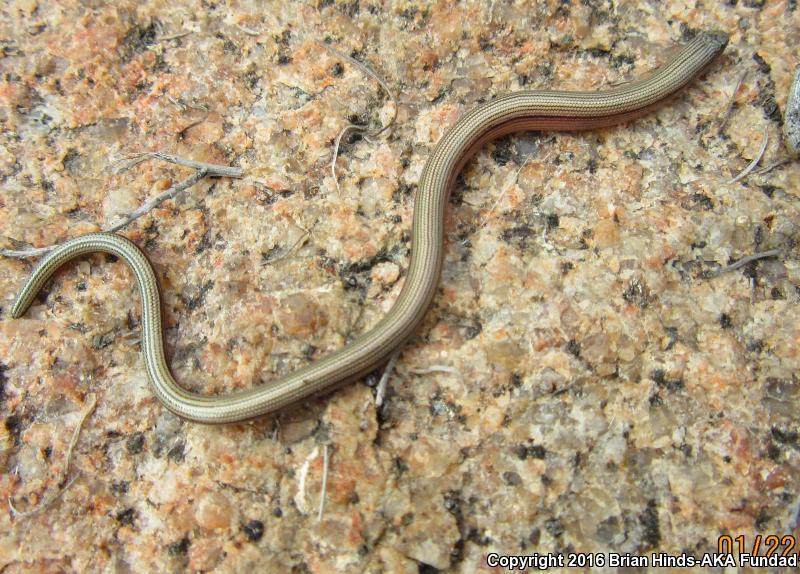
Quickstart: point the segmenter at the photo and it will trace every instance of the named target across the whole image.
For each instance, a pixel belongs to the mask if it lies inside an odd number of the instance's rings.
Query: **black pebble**
[[[143,452],[144,442],[144,434],[141,432],[136,432],[127,439],[126,443],[126,447],[129,454],[137,454]]]
[[[249,541],[255,542],[261,539],[263,535],[264,531],[264,525],[262,521],[256,520],[252,520],[242,527],[245,534]]]

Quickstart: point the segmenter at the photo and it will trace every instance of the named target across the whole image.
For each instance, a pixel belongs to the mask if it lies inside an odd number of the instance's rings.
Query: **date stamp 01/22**
[[[575,552],[561,554],[553,553],[534,553],[527,555],[504,555],[490,552],[486,557],[486,564],[493,569],[497,567],[513,571],[537,570],[544,571],[554,568],[650,567],[685,568],[708,567],[798,568],[798,548],[795,536],[757,535],[750,545],[744,536],[732,537],[728,535],[719,536],[716,552],[708,552],[701,555],[679,554],[671,554],[663,552],[654,552],[647,554],[616,553],[612,552],[585,553]]]

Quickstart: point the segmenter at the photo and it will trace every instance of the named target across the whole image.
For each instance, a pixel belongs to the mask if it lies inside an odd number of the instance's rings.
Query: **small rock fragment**
[[[209,530],[219,529],[228,527],[230,523],[231,513],[231,507],[227,498],[222,493],[209,493],[202,497],[200,500],[195,513],[195,517],[199,525]]]
[[[610,247],[616,245],[619,241],[619,231],[615,222],[610,219],[604,219],[597,224],[594,229],[594,236],[597,247],[602,248]]]

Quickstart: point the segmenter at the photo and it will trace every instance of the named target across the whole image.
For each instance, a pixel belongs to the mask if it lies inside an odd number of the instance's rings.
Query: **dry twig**
[[[391,127],[395,121],[398,113],[398,102],[395,94],[384,80],[367,66],[361,62],[339,51],[327,44],[323,43],[318,43],[324,48],[334,55],[343,59],[355,66],[378,82],[390,98],[394,105],[392,116],[387,124],[376,131],[370,132],[369,135],[373,137],[378,135]]]
[[[186,30],[181,32],[166,36],[161,36],[156,38],[154,42],[163,42],[177,39],[182,38],[189,35],[194,32],[191,30]]]
[[[200,162],[161,152],[145,152],[128,156],[115,164],[112,168],[113,173],[122,173],[143,162],[152,159],[159,159],[171,163],[200,170],[206,170],[208,176],[215,177],[226,177],[239,178],[243,176],[243,172],[242,168],[225,166]]]
[[[320,493],[319,507],[318,512],[317,521],[321,522],[324,510],[326,493],[329,468],[329,447],[326,443],[323,448],[323,470],[322,483]]]
[[[149,159],[158,159],[179,165],[193,168],[197,170],[195,173],[156,196],[150,199],[133,212],[117,220],[104,231],[115,232],[121,229],[167,200],[172,198],[207,176],[218,177],[242,177],[244,171],[240,168],[205,163],[186,159],[176,156],[159,152],[148,152],[128,157],[112,166],[112,172],[121,173]],[[47,246],[49,247],[21,249],[0,249],[0,255],[7,257],[24,258],[41,256],[50,252],[56,246]]]
[[[758,253],[744,257],[734,263],[714,270],[707,273],[707,277],[715,277],[728,272],[736,270],[744,266],[753,261],[765,258],[777,256],[781,253],[781,249],[774,249]]]
[[[392,354],[387,364],[376,388],[376,395],[375,399],[376,407],[380,408],[382,406],[384,399],[388,381],[399,357],[402,348],[398,348]]]
[[[301,226],[295,223],[296,226],[303,231],[303,234],[283,253],[274,258],[264,262],[263,265],[271,265],[288,257],[297,247],[302,246],[311,235],[311,230]]]
[[[83,412],[74,430],[69,444],[65,454],[65,461],[64,465],[63,476],[60,482],[63,486],[49,496],[43,498],[41,502],[31,510],[25,511],[21,511],[16,508],[11,498],[8,498],[8,504],[15,517],[23,517],[32,515],[42,510],[47,507],[63,495],[80,476],[80,471],[64,484],[69,472],[72,455],[82,429],[87,419],[94,410],[96,406],[96,397],[93,393],[88,396],[88,403]]]
[[[259,32],[250,28],[248,28],[240,24],[234,24],[234,26],[242,32],[248,35],[256,37],[261,35],[261,32]]]
[[[759,175],[763,175],[773,170],[786,164],[791,162],[793,160],[790,158],[785,158],[776,161],[764,167],[753,172],[754,173]]]
[[[336,173],[336,161],[338,158],[341,140],[349,131],[361,131],[363,128],[349,122],[336,137],[332,156],[331,169],[331,173],[338,193],[340,194],[340,188],[338,182],[338,177]]]
[[[420,369],[412,369],[408,372],[415,375],[425,375],[435,373],[447,373],[461,376],[461,372],[454,367],[446,365],[432,365],[428,367]]]
[[[736,85],[731,94],[727,108],[723,115],[721,116],[719,128],[719,132],[722,132],[727,123],[729,119],[735,103],[736,95],[743,82],[747,75],[747,70],[741,74]]]
[[[767,147],[769,140],[769,135],[768,126],[765,126],[763,134],[762,143],[761,147],[758,153],[746,168],[736,176],[727,182],[728,185],[735,183],[749,175],[762,159]]]
[[[124,217],[116,222],[106,230],[110,232],[115,232],[121,229],[167,200],[172,198],[182,191],[193,185],[208,175],[208,172],[204,169],[200,169],[190,176],[157,196],[150,199],[132,213]]]
[[[386,82],[366,65],[352,57],[347,55],[324,43],[318,42],[318,44],[334,55],[347,61],[378,82],[390,98],[393,104],[393,111],[392,116],[385,126],[373,131],[368,130],[368,128],[350,123],[348,123],[338,135],[336,139],[332,156],[331,171],[338,193],[340,192],[336,170],[336,162],[338,157],[341,141],[345,134],[350,131],[365,132],[368,136],[373,137],[378,136],[393,125],[396,120],[398,112],[398,102],[396,96]]]

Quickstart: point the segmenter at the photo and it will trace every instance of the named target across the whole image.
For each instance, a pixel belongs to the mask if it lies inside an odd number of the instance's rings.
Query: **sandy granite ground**
[[[719,535],[800,534],[800,445],[798,416],[800,351],[800,164],[795,162],[729,183],[758,154],[765,132],[769,138],[762,166],[786,156],[780,141],[781,118],[800,43],[800,12],[795,1],[466,1],[136,2],[10,0],[0,10],[0,247],[45,246],[103,227],[193,172],[158,160],[115,172],[114,161],[138,151],[159,151],[245,169],[244,179],[207,179],[128,226],[123,233],[149,254],[163,289],[169,358],[177,379],[192,391],[220,393],[260,384],[337,349],[375,323],[392,305],[405,279],[414,191],[431,147],[463,111],[496,94],[528,88],[594,89],[631,80],[659,64],[698,29],[721,28],[732,36],[724,57],[668,107],[626,126],[582,134],[523,133],[489,144],[466,168],[448,205],[446,258],[440,290],[422,326],[400,355],[383,407],[374,406],[376,375],[274,417],[220,428],[187,423],[164,411],[149,390],[139,348],[140,306],[131,273],[121,260],[96,255],[64,268],[22,320],[10,320],[9,308],[32,262],[0,258],[0,568],[1,572],[388,572],[485,572],[488,552],[704,552],[716,549]],[[377,138],[345,137],[338,165],[339,192],[330,172],[332,143],[349,121],[376,126],[391,120],[394,105],[375,81],[319,44],[325,41],[371,66],[397,94],[397,123]],[[712,278],[713,269],[772,248],[781,254]],[[97,401],[65,470],[67,444],[93,393]],[[46,500],[68,480],[69,488],[43,511],[15,517],[5,500],[26,512]],[[325,451],[330,458],[324,512],[318,521]]]

